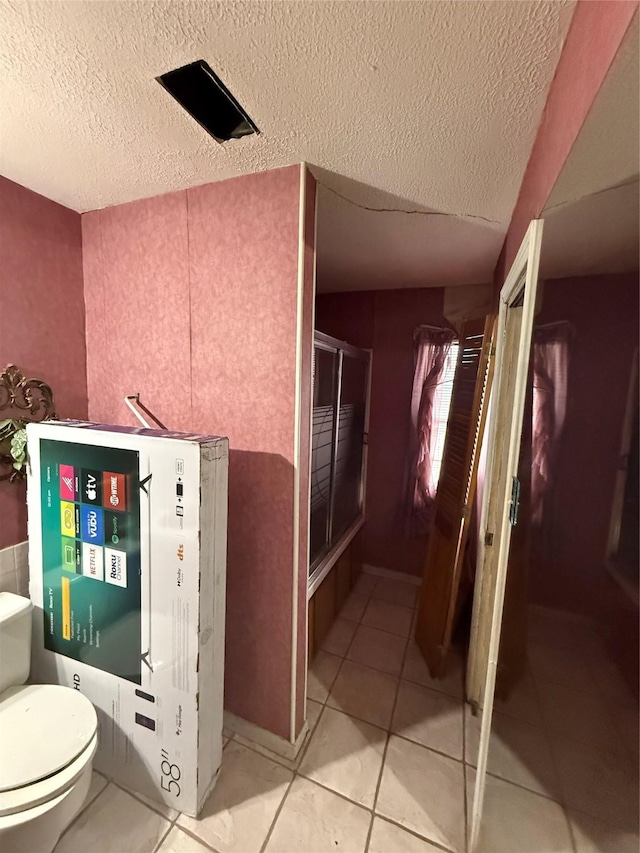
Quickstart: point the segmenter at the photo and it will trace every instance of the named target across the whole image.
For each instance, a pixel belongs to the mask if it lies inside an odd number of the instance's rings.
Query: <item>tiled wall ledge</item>
[[[6,591],[28,596],[28,583],[29,579],[28,566],[28,542],[25,541],[0,550],[0,591]]]

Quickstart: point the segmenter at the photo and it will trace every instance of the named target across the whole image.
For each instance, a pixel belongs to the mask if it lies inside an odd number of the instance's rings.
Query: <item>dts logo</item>
[[[180,561],[183,561],[184,557],[184,548],[183,544],[180,544],[177,551],[177,556]]]

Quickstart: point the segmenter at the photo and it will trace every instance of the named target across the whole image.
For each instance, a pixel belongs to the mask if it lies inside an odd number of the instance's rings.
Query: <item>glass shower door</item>
[[[322,334],[316,333],[314,347],[310,528],[310,560],[309,571],[310,577],[339,541],[362,514],[363,498],[364,454],[369,367],[369,353]]]
[[[312,438],[311,483],[310,528],[310,567],[314,567],[329,549],[330,539],[330,508],[336,404],[337,352],[322,347],[316,343],[314,350]]]
[[[337,541],[359,515],[362,507],[362,484],[366,399],[368,376],[368,362],[361,358],[342,353],[342,364],[334,484],[334,497],[331,530],[331,545]]]

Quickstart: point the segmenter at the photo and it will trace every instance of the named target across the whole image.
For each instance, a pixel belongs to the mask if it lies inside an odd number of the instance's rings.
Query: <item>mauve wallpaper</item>
[[[28,375],[43,379],[52,387],[58,415],[63,417],[87,418],[87,392],[84,303],[83,298],[81,221],[80,215],[0,176],[0,369],[13,362]],[[25,486],[0,482],[0,549],[27,539]]]
[[[542,308],[535,321],[539,325],[565,320],[573,324],[576,333],[569,346],[567,410],[560,455],[556,465],[555,501],[548,556],[536,565],[531,581],[533,597],[545,605],[559,609],[583,611],[601,604],[602,581],[609,578],[602,569],[605,559],[632,362],[638,343],[638,315],[639,305],[638,272],[549,280],[544,282]]]
[[[84,270],[87,329],[89,417],[95,420],[128,424],[133,422],[122,397],[139,391],[145,404],[169,427],[228,435],[230,447],[225,706],[227,710],[285,738],[290,738],[294,515],[294,416],[300,167],[294,165],[83,215]],[[310,297],[303,310],[313,312]]]

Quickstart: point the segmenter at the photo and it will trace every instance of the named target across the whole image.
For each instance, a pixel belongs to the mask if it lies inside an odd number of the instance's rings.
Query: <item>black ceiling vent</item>
[[[200,60],[164,74],[156,78],[160,83],[184,108],[198,123],[220,143],[255,133],[259,133],[259,129],[219,78],[204,60]]]

